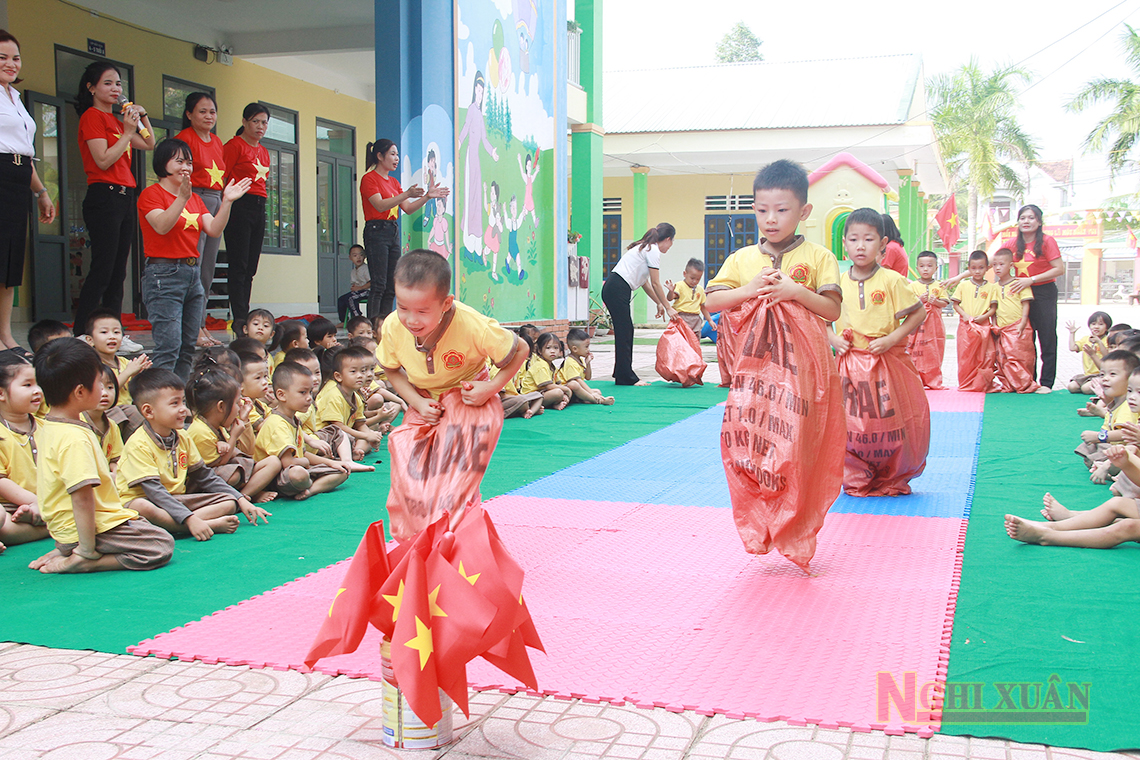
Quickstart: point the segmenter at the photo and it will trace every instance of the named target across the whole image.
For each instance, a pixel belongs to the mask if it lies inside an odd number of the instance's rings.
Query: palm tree
[[[1017,171],[1002,161],[1016,161],[1031,165],[1037,158],[1037,150],[1033,140],[1019,125],[1014,114],[1017,106],[1016,83],[1030,80],[1031,74],[1023,68],[999,68],[992,72],[983,72],[976,57],[955,72],[934,77],[928,86],[933,102],[930,110],[939,147],[950,176],[950,193],[965,183],[968,194],[968,250],[975,250],[977,242],[979,198],[991,198],[998,187],[1007,187],[1016,192],[1024,188]]]
[[[1110,172],[1113,176],[1126,165],[1128,154],[1140,136],[1140,84],[1126,79],[1101,79],[1091,80],[1065,107],[1071,112],[1080,112],[1094,103],[1105,100],[1115,100],[1115,107],[1112,113],[1100,121],[1085,139],[1084,146],[1090,150],[1102,150],[1111,141],[1108,157]],[[1140,75],[1140,35],[1130,26],[1125,23],[1126,31],[1122,36],[1126,62],[1133,72]]]

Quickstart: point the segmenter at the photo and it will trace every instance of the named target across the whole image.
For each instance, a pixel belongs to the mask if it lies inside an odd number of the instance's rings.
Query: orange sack
[[[722,422],[721,451],[736,525],[747,552],[766,555],[773,547],[807,573],[826,513],[840,493],[844,452],[844,415],[838,374],[822,320],[798,303],[768,304],[754,299],[721,315],[717,345],[731,334],[735,368]]]
[[[480,484],[500,435],[503,423],[502,405],[496,395],[481,407],[463,404],[460,389],[450,389],[437,401],[444,409],[437,425],[428,425],[413,407],[408,409],[403,423],[389,435],[388,446],[390,458],[390,489],[387,504],[391,534],[399,540],[408,540],[439,518],[445,511],[450,513],[453,526],[462,519],[466,508],[481,503]]]
[[[1019,321],[1002,328],[992,327],[996,345],[998,374],[1004,390],[1008,392],[1025,393],[1035,392],[1040,386],[1033,378],[1036,367],[1036,352],[1033,329],[1027,326],[1022,335],[1018,334]]]
[[[923,472],[929,447],[930,429],[929,405],[917,370],[900,344],[878,356],[864,349],[851,348],[839,357],[839,371],[846,414],[847,440],[843,483],[846,493],[853,496],[892,496],[912,493],[908,482]]]
[[[924,387],[933,390],[943,390],[942,365],[945,351],[946,333],[941,310],[929,303],[925,304],[926,316],[919,328],[909,335],[907,351],[920,375]]]
[[[733,315],[737,313],[735,309],[731,311],[721,311],[719,318],[716,343],[716,354],[721,379],[718,387],[730,387],[733,369],[735,346]]]
[[[703,359],[698,340],[692,329],[680,317],[674,317],[659,339],[656,351],[656,372],[663,378],[668,381],[681,383],[682,387],[688,387],[695,384],[703,384],[702,377],[707,365]]]
[[[958,377],[959,391],[982,392],[993,392],[997,390],[995,379],[997,356],[996,347],[988,324],[979,324],[970,320],[960,319],[957,334]]]

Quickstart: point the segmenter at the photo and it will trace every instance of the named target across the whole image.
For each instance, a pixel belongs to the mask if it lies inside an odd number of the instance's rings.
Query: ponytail
[[[185,394],[187,405],[195,415],[203,415],[212,408],[221,403],[227,417],[231,412],[240,392],[241,384],[231,373],[216,365],[206,362],[193,371],[190,379],[185,386]]]
[[[639,250],[643,250],[662,241],[674,238],[676,233],[675,227],[669,223],[663,222],[648,230],[642,238],[630,244],[626,250],[631,250],[636,247]]]
[[[244,109],[242,115],[243,121],[247,121],[260,114],[265,114],[269,119],[270,115],[268,107],[259,103],[254,102],[247,105]],[[244,126],[238,128],[235,134],[237,136],[241,136],[244,130]]]
[[[81,78],[76,98],[75,107],[77,114],[81,115],[94,105],[93,95],[87,87],[97,85],[105,72],[111,70],[115,71],[117,75],[122,75],[117,67],[106,61],[95,61],[87,66]]]
[[[395,145],[394,141],[384,138],[366,144],[366,172],[379,164],[380,158],[384,155]]]

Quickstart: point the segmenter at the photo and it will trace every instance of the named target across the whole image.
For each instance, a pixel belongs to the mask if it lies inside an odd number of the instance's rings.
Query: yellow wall
[[[134,92],[136,100],[153,114],[162,114],[162,76],[167,75],[216,88],[219,114],[217,133],[227,141],[240,125],[241,111],[247,103],[259,100],[298,112],[299,163],[298,223],[300,234],[300,256],[263,254],[251,297],[254,304],[277,304],[317,311],[316,124],[317,117],[356,127],[357,159],[362,165],[366,142],[374,139],[374,104],[336,93],[236,58],[233,66],[203,63],[193,58],[193,45],[136,29],[111,19],[100,17],[54,0],[8,0],[9,30],[20,39],[23,62],[23,88],[56,95],[54,60],[55,44],[85,52],[88,38],[104,41],[108,58],[134,66]],[[15,319],[30,319],[26,308]],[[357,199],[358,231],[363,228]],[[25,281],[28,285],[31,267],[26,268]]]

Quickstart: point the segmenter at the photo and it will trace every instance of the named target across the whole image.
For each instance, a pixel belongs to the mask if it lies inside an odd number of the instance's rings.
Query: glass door
[[[56,219],[50,224],[40,223],[37,212],[32,214],[33,314],[34,320],[51,319],[69,321],[71,317],[71,302],[69,290],[69,236],[65,234],[65,220],[69,211],[68,200],[65,193],[61,192],[62,170],[67,160],[67,141],[62,139],[65,105],[62,99],[28,91],[26,98],[28,111],[36,122],[35,150],[38,161],[36,170],[57,209]]]
[[[321,314],[335,312],[338,297],[336,271],[337,248],[336,243],[336,222],[334,209],[335,181],[335,160],[319,159],[317,171],[317,214],[318,274],[318,307]]]
[[[317,119],[318,295],[319,310],[323,314],[336,313],[338,296],[348,291],[352,265],[348,255],[350,247],[356,243],[356,218],[357,198],[355,164],[355,129],[349,126]]]

